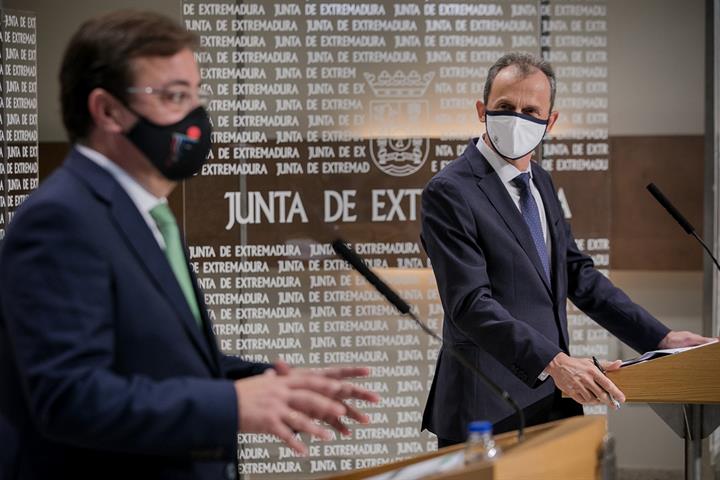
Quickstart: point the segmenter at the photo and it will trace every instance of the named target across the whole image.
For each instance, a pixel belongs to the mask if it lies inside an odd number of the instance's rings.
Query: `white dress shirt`
[[[166,198],[158,198],[148,191],[122,168],[102,154],[84,145],[76,144],[75,147],[81,153],[113,176],[133,202],[153,234],[161,249],[165,250],[165,243],[161,233],[156,223],[150,214],[150,210],[160,203],[167,203]]]
[[[520,189],[512,182],[516,177],[523,173],[530,173],[530,190],[536,202],[541,223],[543,236],[547,249],[549,259],[552,259],[552,247],[548,232],[547,220],[543,202],[540,194],[534,183],[532,170],[529,166],[526,172],[522,172],[511,163],[504,159],[480,138],[476,145],[481,154],[487,159],[499,177],[518,210],[521,211],[520,206]]]

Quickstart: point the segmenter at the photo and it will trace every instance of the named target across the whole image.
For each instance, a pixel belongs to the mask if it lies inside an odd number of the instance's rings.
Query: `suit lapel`
[[[534,177],[534,183],[539,192],[543,202],[546,218],[548,230],[552,244],[552,255],[551,262],[553,290],[557,295],[560,291],[557,287],[557,282],[559,277],[557,273],[564,267],[561,263],[561,257],[558,250],[559,241],[558,240],[561,233],[559,230],[560,226],[558,223],[562,220],[562,212],[558,212],[553,206],[556,195],[552,186],[549,182],[544,181],[541,174],[536,173],[539,168],[536,164],[532,164],[532,167],[535,172]]]
[[[566,308],[565,301],[561,293],[564,289],[557,285],[561,276],[559,273],[565,266],[562,262],[562,257],[558,248],[560,235],[565,234],[561,231],[563,218],[563,212],[553,207],[556,203],[555,201],[556,195],[553,187],[551,183],[542,179],[542,175],[535,175],[536,180],[535,184],[541,196],[545,209],[548,227],[548,231],[553,245],[552,252],[552,279],[555,304],[560,308]],[[559,326],[565,346],[569,346],[569,338],[567,322],[559,322]],[[539,167],[533,164],[533,169],[537,170]]]
[[[464,152],[474,173],[479,179],[477,183],[506,225],[512,233],[530,260],[550,295],[552,295],[551,287],[539,257],[529,229],[521,214],[497,174],[489,163],[481,154],[474,143],[477,139],[472,139]]]
[[[137,257],[139,262],[158,289],[166,298],[178,315],[183,327],[193,343],[209,366],[217,372],[218,366],[209,350],[208,343],[198,326],[165,255],[133,202],[111,175],[74,150],[68,160],[68,167],[85,180],[87,185],[109,204],[110,214],[120,233]]]

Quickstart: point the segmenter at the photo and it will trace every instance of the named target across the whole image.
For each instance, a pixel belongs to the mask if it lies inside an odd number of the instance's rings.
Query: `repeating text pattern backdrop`
[[[260,435],[241,435],[241,473],[294,478],[369,466],[434,449],[434,438],[418,429],[439,346],[401,316],[334,255],[329,242],[341,236],[409,301],[437,332],[441,330],[443,314],[430,267],[419,240],[420,193],[427,180],[465,149],[468,139],[483,132],[473,105],[481,96],[488,67],[504,53],[521,50],[544,55],[556,66],[560,122],[538,153],[538,161],[553,174],[566,215],[582,249],[591,254],[600,268],[609,269],[610,189],[608,136],[607,7],[604,1],[564,1],[424,2],[264,2],[182,1],[184,25],[201,36],[199,59],[204,86],[212,95],[209,108],[215,131],[212,158],[182,192],[183,219],[192,257],[223,351],[268,361],[280,358],[300,367],[321,367],[332,363],[371,365],[373,375],[361,383],[383,394],[383,404],[367,407],[373,424],[355,427],[351,437],[311,443],[309,458],[297,458],[273,439]],[[574,355],[614,356],[615,345],[595,323],[568,305]]]
[[[0,239],[4,238],[5,228],[15,210],[38,184],[38,142],[36,42],[36,17],[33,13],[10,10],[0,10]]]

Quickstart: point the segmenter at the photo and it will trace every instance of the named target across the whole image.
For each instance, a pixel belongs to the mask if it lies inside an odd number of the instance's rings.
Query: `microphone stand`
[[[681,408],[683,416],[685,431],[685,478],[700,478],[702,471],[702,438],[704,410],[711,409],[709,405],[682,404]],[[717,268],[720,270],[720,264],[707,245],[700,236],[696,233],[695,229],[653,182],[645,186],[650,193],[667,211],[685,232],[693,236],[702,246]]]
[[[370,270],[360,256],[348,247],[343,240],[337,239],[332,242],[332,247],[339,256],[345,260],[361,275],[371,284],[392,304],[396,307],[401,314],[409,316],[426,333],[443,344],[443,348],[454,357],[466,368],[472,372],[479,378],[495,393],[510,405],[518,416],[519,423],[518,434],[518,442],[522,442],[524,438],[525,417],[522,410],[509,393],[494,382],[478,368],[466,359],[460,352],[449,345],[443,343],[442,338],[426,325],[412,310],[410,306],[394,291],[374,273]]]
[[[489,387],[499,396],[513,408],[518,416],[519,423],[518,434],[518,442],[524,441],[524,432],[525,420],[523,411],[507,391],[498,386],[479,369],[471,363],[456,349],[448,345],[444,345],[444,348],[460,363],[484,381],[487,386]],[[423,322],[419,318],[411,309],[406,315],[413,319],[418,326],[426,333],[443,344],[442,338],[431,329]]]

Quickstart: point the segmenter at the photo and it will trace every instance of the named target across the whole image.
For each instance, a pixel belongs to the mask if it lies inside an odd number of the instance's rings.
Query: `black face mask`
[[[179,122],[168,125],[159,125],[134,112],[140,119],[125,135],[151,162],[166,178],[177,181],[189,178],[199,172],[205,162],[211,147],[211,136],[212,128],[206,111],[202,106],[198,106]]]

